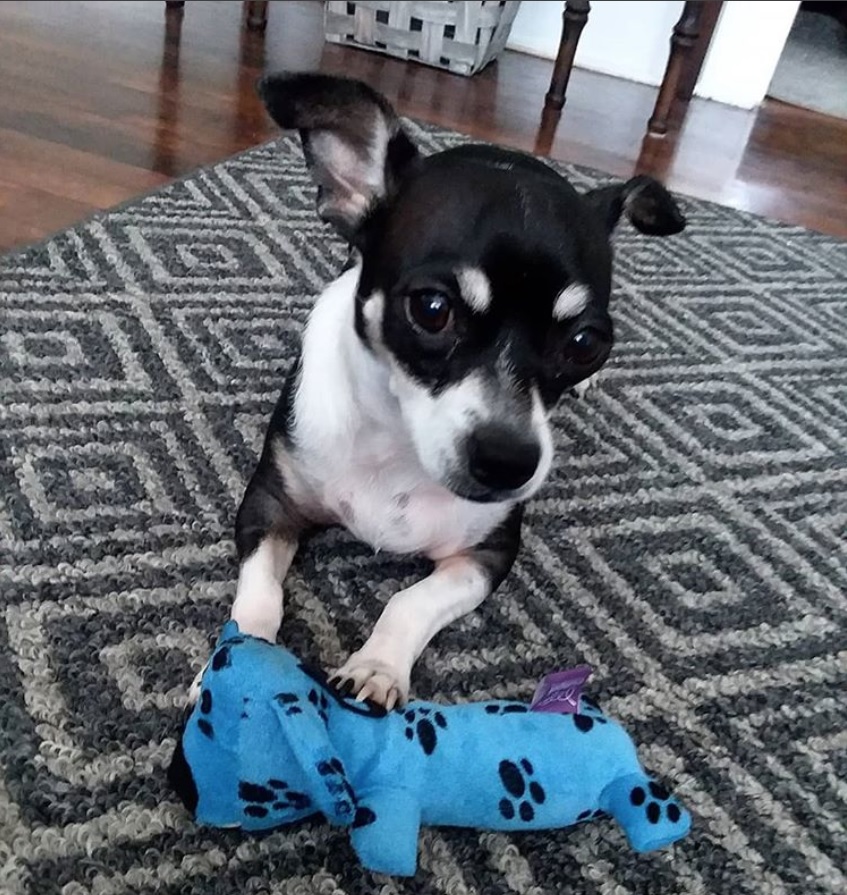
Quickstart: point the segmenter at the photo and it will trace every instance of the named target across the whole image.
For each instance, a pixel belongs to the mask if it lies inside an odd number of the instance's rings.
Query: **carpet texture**
[[[847,670],[847,315],[847,243],[705,203],[684,201],[691,225],[678,239],[650,240],[624,227],[617,239],[616,310],[620,343],[600,387],[586,400],[565,399],[555,416],[559,461],[550,482],[530,508],[521,558],[504,586],[481,610],[438,637],[415,671],[415,694],[442,700],[529,697],[538,678],[551,668],[588,662],[597,670],[589,691],[629,726],[646,764],[671,784],[696,815],[692,836],[670,852],[636,858],[612,823],[514,836],[463,830],[425,831],[418,876],[409,882],[374,878],[358,869],[345,834],[314,823],[260,837],[196,829],[167,790],[163,771],[173,748],[185,688],[234,597],[233,515],[314,294],[340,269],[344,249],[316,219],[298,143],[285,137],[2,261],[0,355],[0,891],[5,895],[170,895],[254,893],[446,893],[768,895],[846,892]],[[370,552],[338,530],[306,544],[289,577],[283,637],[301,655],[330,667],[356,648],[390,593],[422,574],[421,564]],[[409,125],[427,151],[457,143],[462,137]],[[599,181],[590,171],[567,169],[581,189]]]

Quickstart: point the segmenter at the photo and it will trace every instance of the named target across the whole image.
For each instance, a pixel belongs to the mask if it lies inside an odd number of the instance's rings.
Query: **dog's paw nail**
[[[396,707],[401,704],[399,691],[395,688],[392,688],[388,694],[385,705],[386,710],[390,712]]]
[[[389,710],[404,702],[408,687],[408,675],[402,675],[393,665],[382,661],[365,659],[354,656],[335,674],[345,681],[338,691],[344,696],[355,695],[356,701],[361,702],[370,701]]]
[[[363,703],[372,697],[372,690],[370,686],[366,684],[365,686],[361,688],[354,700],[359,703]]]

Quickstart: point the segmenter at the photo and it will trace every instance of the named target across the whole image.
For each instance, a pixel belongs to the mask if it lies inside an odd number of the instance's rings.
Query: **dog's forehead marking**
[[[478,267],[466,266],[455,270],[456,278],[464,300],[471,309],[479,314],[487,311],[491,303],[491,284],[484,271]]]
[[[574,317],[581,313],[589,303],[590,297],[590,291],[585,284],[575,282],[570,284],[557,295],[553,307],[553,315],[556,320],[562,320]]]

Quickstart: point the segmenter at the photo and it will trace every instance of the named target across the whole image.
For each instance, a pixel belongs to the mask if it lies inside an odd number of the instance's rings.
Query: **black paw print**
[[[231,665],[230,649],[230,645],[223,645],[214,654],[211,661],[211,667],[213,671],[219,671]]]
[[[318,773],[324,780],[324,784],[329,793],[336,798],[336,809],[339,814],[348,814],[353,811],[357,800],[346,778],[346,774],[343,764],[336,756],[330,759],[317,762],[316,769]]]
[[[604,811],[600,809],[593,810],[589,809],[581,812],[577,817],[577,822],[585,822],[591,820],[595,820],[609,817],[609,815]]]
[[[577,714],[572,714],[574,724],[579,731],[586,733],[592,730],[596,724],[604,724],[608,723],[605,717],[599,707],[593,700],[583,697],[581,701],[581,711]]]
[[[373,810],[365,806],[359,806],[356,810],[352,827],[358,829],[376,822],[377,816]]]
[[[211,712],[213,700],[211,691],[207,689],[202,689],[199,703],[199,709],[202,715],[207,715]],[[212,723],[205,717],[200,717],[197,721],[198,728],[204,735],[210,739],[214,739],[214,729]]]
[[[231,647],[236,646],[245,642],[245,637],[241,636],[237,636],[227,640],[224,645],[220,646],[213,654],[210,664],[213,671],[219,671],[231,666],[231,658],[230,653]],[[213,649],[217,643],[217,637],[213,637],[211,645]]]
[[[490,703],[485,706],[485,714],[494,715],[500,715],[520,713],[525,713],[529,711],[528,707],[524,704],[520,703]]]
[[[418,742],[426,755],[432,755],[437,745],[437,728],[447,729],[447,721],[444,715],[439,711],[427,708],[409,709],[404,713],[404,717],[408,724],[405,730],[405,737],[411,741],[417,737]]]
[[[503,786],[511,798],[504,798],[500,800],[499,807],[501,815],[508,820],[512,820],[517,814],[523,822],[531,822],[535,816],[535,805],[542,805],[546,799],[546,794],[542,786],[537,781],[528,779],[534,774],[533,766],[527,758],[521,758],[518,764],[509,760],[502,760],[499,765],[499,775]]]
[[[648,793],[643,786],[635,786],[630,793],[630,800],[633,806],[638,807],[646,805],[645,810],[647,820],[652,824],[658,824],[661,819],[663,807],[666,812],[668,820],[672,823],[678,823],[682,815],[681,810],[677,804],[671,800],[670,794],[666,788],[651,780],[648,785],[649,794],[652,798],[648,798]]]
[[[244,813],[250,817],[265,818],[271,811],[278,812],[301,811],[311,807],[312,802],[308,795],[290,789],[284,780],[271,779],[265,784],[258,784],[245,781],[239,781],[239,797],[245,804]]]
[[[285,708],[285,714],[289,716],[302,714],[304,710],[301,704],[301,698],[299,694],[288,692],[280,692],[273,697]],[[327,699],[323,692],[313,689],[308,692],[308,700],[317,710],[318,714],[325,724],[329,718],[327,712],[329,704]]]
[[[319,716],[326,724],[328,720],[328,710],[329,704],[325,694],[314,689],[311,689],[308,695],[308,699],[311,704],[317,708]]]

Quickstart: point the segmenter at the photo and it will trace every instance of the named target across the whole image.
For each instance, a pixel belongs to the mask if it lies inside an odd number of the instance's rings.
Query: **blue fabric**
[[[364,867],[397,876],[415,873],[420,825],[475,827],[494,830],[524,830],[562,827],[608,814],[616,819],[637,852],[661,848],[687,835],[691,821],[687,811],[643,771],[628,733],[584,697],[578,715],[533,712],[524,703],[499,701],[452,706],[416,701],[391,712],[341,696],[285,649],[239,633],[234,621],[227,623],[202,680],[201,696],[186,722],[181,747],[196,788],[196,820],[202,824],[260,830],[290,823],[316,813],[350,828],[353,845]]]

